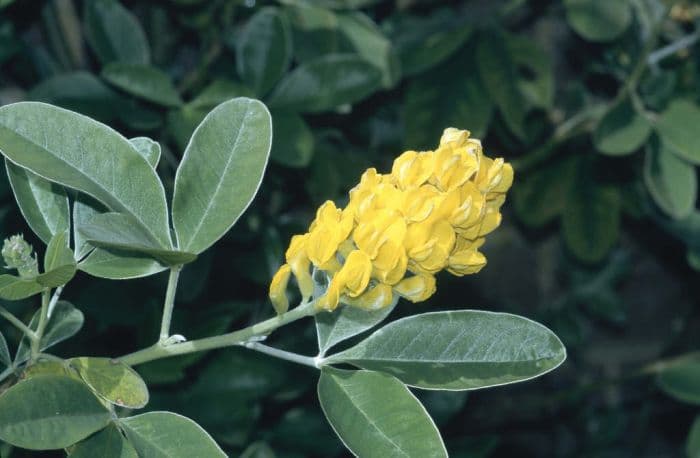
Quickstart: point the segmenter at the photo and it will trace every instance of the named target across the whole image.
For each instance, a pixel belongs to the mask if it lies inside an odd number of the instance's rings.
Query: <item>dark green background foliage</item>
[[[516,313],[544,323],[563,338],[570,359],[556,371],[534,382],[475,392],[418,392],[439,425],[452,457],[565,456],[700,456],[700,421],[689,435],[700,401],[700,365],[672,359],[700,348],[697,270],[700,266],[700,213],[696,210],[697,170],[700,159],[700,5],[658,0],[472,1],[416,0],[210,0],[117,1],[113,0],[0,0],[0,105],[23,100],[44,101],[84,113],[117,128],[125,137],[148,136],[161,142],[164,155],[157,170],[171,194],[175,169],[193,129],[210,109],[233,96],[253,96],[271,107],[274,135],[271,164],[252,206],[226,238],[183,270],[173,330],[190,338],[207,336],[256,321],[272,313],[266,298],[267,282],[280,263],[290,235],[304,230],[318,204],[329,198],[343,204],[347,192],[369,165],[385,171],[401,150],[434,148],[444,127],[466,128],[482,139],[487,153],[514,162],[517,177],[505,209],[503,227],[490,237],[485,249],[490,263],[479,276],[463,279],[440,275],[436,297],[424,305],[399,304],[392,317],[438,309],[479,308]],[[231,455],[295,457],[347,456],[322,416],[315,394],[316,375],[313,370],[234,348],[153,362],[137,368],[152,390],[148,410],[169,409],[198,421]],[[55,350],[62,355],[117,356],[151,344],[156,335],[166,274],[128,282],[100,280],[80,274],[64,295],[85,313],[84,330]],[[0,176],[0,232],[6,236],[21,231],[42,253],[45,245],[25,226],[3,172]],[[310,355],[315,351],[315,333],[307,321],[280,331],[270,339],[275,345]],[[28,321],[36,305],[30,300],[1,304]],[[0,329],[14,349],[19,334],[3,322]],[[0,456],[24,457],[24,452],[0,445]]]

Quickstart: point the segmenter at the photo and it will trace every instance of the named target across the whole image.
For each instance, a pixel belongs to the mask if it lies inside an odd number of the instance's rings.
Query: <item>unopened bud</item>
[[[16,269],[20,277],[25,278],[33,277],[38,275],[38,265],[36,256],[33,256],[33,250],[31,245],[24,240],[22,235],[18,234],[5,239],[1,253],[7,268]]]

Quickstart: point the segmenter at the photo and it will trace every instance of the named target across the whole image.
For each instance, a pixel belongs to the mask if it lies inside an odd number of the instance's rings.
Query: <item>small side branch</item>
[[[165,342],[170,336],[170,330],[175,298],[179,276],[182,266],[171,267],[167,288],[163,311],[159,341],[161,343]]]
[[[674,54],[695,44],[700,38],[700,31],[695,32],[685,36],[649,54],[647,61],[648,65],[653,67],[657,66],[660,61]]]
[[[14,315],[3,307],[0,306],[0,315],[6,319],[12,324],[16,327],[22,332],[29,337],[29,339],[33,341],[36,340],[36,334],[26,325]]]
[[[241,344],[246,348],[253,350],[275,357],[296,363],[316,368],[319,368],[316,358],[300,355],[296,353],[286,351],[275,348],[254,341]]]

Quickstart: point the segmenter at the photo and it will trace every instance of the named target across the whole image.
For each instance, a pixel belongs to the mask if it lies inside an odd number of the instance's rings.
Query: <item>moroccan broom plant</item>
[[[177,170],[171,206],[155,169],[160,157],[160,145],[145,137],[127,139],[110,128],[87,117],[46,104],[27,102],[0,107],[0,148],[17,203],[30,228],[46,246],[42,262],[21,235],[8,236],[1,252],[9,273],[0,276],[0,298],[9,301],[38,297],[41,306],[28,324],[1,307],[0,314],[22,333],[13,358],[4,338],[0,334],[0,440],[17,447],[38,450],[63,449],[71,457],[118,456],[214,457],[227,455],[205,431],[190,419],[168,411],[135,412],[148,406],[148,388],[133,366],[162,358],[235,345],[314,368],[306,375],[319,378],[318,397],[326,418],[343,443],[357,456],[443,457],[448,455],[434,422],[409,389],[471,390],[526,380],[548,372],[563,362],[566,352],[559,339],[542,325],[511,314],[461,309],[419,314],[396,320],[374,331],[401,299],[419,303],[434,294],[442,270],[459,276],[476,273],[487,264],[481,249],[486,237],[501,221],[500,208],[514,179],[511,165],[485,155],[480,142],[463,130],[447,128],[434,151],[407,151],[397,157],[389,174],[367,169],[342,209],[329,200],[320,207],[307,233],[292,237],[283,263],[271,281],[269,295],[276,314],[247,328],[194,340],[170,331],[180,271],[222,237],[246,210],[261,183],[271,145],[272,127],[268,109],[259,101],[239,97],[217,106],[194,131]],[[77,333],[83,322],[82,312],[59,296],[78,271],[94,277],[123,280],[152,275],[169,270],[160,331],[154,345],[124,355],[60,357],[47,352],[51,346]],[[282,326],[306,317],[314,318],[319,348],[317,356],[305,356],[263,344],[265,337]],[[290,298],[300,301],[290,308]]]

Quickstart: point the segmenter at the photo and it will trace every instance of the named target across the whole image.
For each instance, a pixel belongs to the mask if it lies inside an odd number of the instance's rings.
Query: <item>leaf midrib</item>
[[[403,456],[410,457],[403,449],[380,429],[370,416],[368,416],[364,410],[360,409],[358,405],[354,402],[348,391],[345,390],[343,385],[337,382],[335,378],[331,375],[329,375],[333,382],[347,398],[350,402],[362,415],[373,428],[380,433],[382,437],[386,438],[391,445],[399,451]]]
[[[456,360],[450,360],[446,361],[442,360],[426,359],[422,360],[408,359],[363,357],[345,358],[332,358],[338,362],[346,362],[350,363],[358,361],[370,361],[383,362],[404,363],[439,364],[489,364],[496,365],[535,362],[544,361],[557,358],[556,354],[551,356],[525,360],[499,361],[482,361],[468,360],[464,361]]]
[[[197,238],[205,220],[208,216],[219,193],[225,177],[228,173],[229,168],[233,158],[233,154],[229,154],[223,171],[220,176],[214,192],[209,200],[206,208],[193,232],[193,234],[190,238],[186,247],[181,247],[179,248],[186,251],[189,250],[192,244]],[[246,102],[246,109],[236,135],[236,139],[232,148],[231,151],[236,150],[249,115],[252,102]]]

